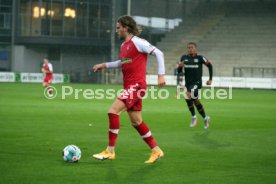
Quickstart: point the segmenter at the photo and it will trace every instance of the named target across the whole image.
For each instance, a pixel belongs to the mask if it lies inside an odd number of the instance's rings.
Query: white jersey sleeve
[[[143,53],[152,54],[152,53],[155,49],[157,47],[155,47],[148,42],[147,40],[140,38],[136,36],[135,35],[132,39],[132,40],[138,51]]]
[[[49,71],[52,72],[53,72],[53,67],[51,63],[48,63]]]
[[[121,60],[118,60],[116,61],[104,63],[106,64],[106,68],[116,68],[121,67]]]
[[[161,52],[158,48],[154,48],[156,49],[152,52],[152,56],[153,54],[156,58],[158,65],[158,74],[160,75],[164,75],[165,73],[165,64],[164,55],[162,51]]]
[[[157,48],[154,46],[153,46],[147,41],[136,36],[135,35],[132,39],[133,42],[139,52],[146,53],[155,56],[158,64],[158,74],[160,75],[164,75],[165,73],[164,55],[162,51],[161,51]]]

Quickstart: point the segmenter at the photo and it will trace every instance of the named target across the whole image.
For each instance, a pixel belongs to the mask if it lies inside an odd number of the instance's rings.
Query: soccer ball
[[[62,155],[64,160],[64,161],[69,162],[78,162],[80,160],[81,156],[81,150],[75,145],[69,145],[67,146],[63,149]]]

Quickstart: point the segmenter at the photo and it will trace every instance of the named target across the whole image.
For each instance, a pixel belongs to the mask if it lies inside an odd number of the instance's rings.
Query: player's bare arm
[[[96,72],[106,68],[106,64],[104,63],[100,63],[102,64],[97,64],[92,67],[94,68],[92,68],[94,72]]]
[[[52,71],[42,69],[42,72],[46,74],[53,73]]]
[[[165,86],[165,84],[166,84],[164,75],[162,74],[163,75],[158,75],[158,86],[161,87]]]
[[[212,84],[212,80],[208,80],[206,83],[207,85],[211,85]]]
[[[46,70],[43,68],[41,69],[42,73],[46,74],[49,73],[53,73],[53,72],[49,70]]]
[[[184,62],[182,61],[180,61],[177,65],[177,67],[183,67],[184,66]]]

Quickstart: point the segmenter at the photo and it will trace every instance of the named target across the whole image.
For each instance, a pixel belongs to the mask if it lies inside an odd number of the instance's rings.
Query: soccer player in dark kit
[[[153,46],[147,41],[138,37],[139,31],[138,27],[134,19],[129,16],[122,16],[118,18],[116,26],[116,32],[119,38],[124,41],[121,46],[120,53],[120,59],[116,61],[98,64],[93,67],[94,72],[102,69],[109,68],[121,68],[123,73],[124,93],[119,96],[111,106],[108,112],[109,122],[109,140],[107,148],[103,151],[97,154],[94,154],[93,157],[100,160],[115,160],[115,146],[120,127],[119,117],[121,113],[127,111],[131,122],[133,126],[138,132],[142,138],[152,151],[150,157],[145,163],[150,164],[155,162],[159,159],[164,156],[164,154],[157,144],[149,128],[142,118],[142,98],[145,94],[146,86],[146,68],[147,58],[149,54],[155,56],[158,64],[158,83],[159,87],[165,86],[165,81],[164,76],[165,72],[164,59],[163,53],[157,48]]]
[[[207,85],[211,85],[212,83],[212,76],[213,74],[212,69],[212,65],[206,58],[202,56],[197,54],[197,47],[196,43],[190,41],[187,45],[187,49],[188,53],[187,55],[183,55],[180,60],[181,64],[180,65],[184,67],[185,82],[185,86],[187,90],[186,95],[186,102],[189,109],[192,115],[192,119],[190,125],[192,128],[196,126],[198,120],[195,114],[195,112],[194,105],[195,105],[199,113],[200,113],[204,120],[204,128],[206,129],[209,127],[210,117],[206,115],[203,106],[198,98],[198,90],[201,89],[202,85],[202,66],[203,64],[208,67],[209,73],[209,79],[206,83]]]

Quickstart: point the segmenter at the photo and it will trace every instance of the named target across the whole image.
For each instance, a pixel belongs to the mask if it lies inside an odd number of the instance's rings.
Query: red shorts
[[[53,77],[53,76],[46,75],[44,78],[44,81],[43,82],[48,84],[52,83]]]
[[[142,109],[142,99],[145,95],[146,91],[146,85],[141,85],[137,83],[133,85],[128,85],[124,90],[124,92],[117,98],[120,100],[126,105],[128,111],[132,110],[137,111],[141,111]]]

